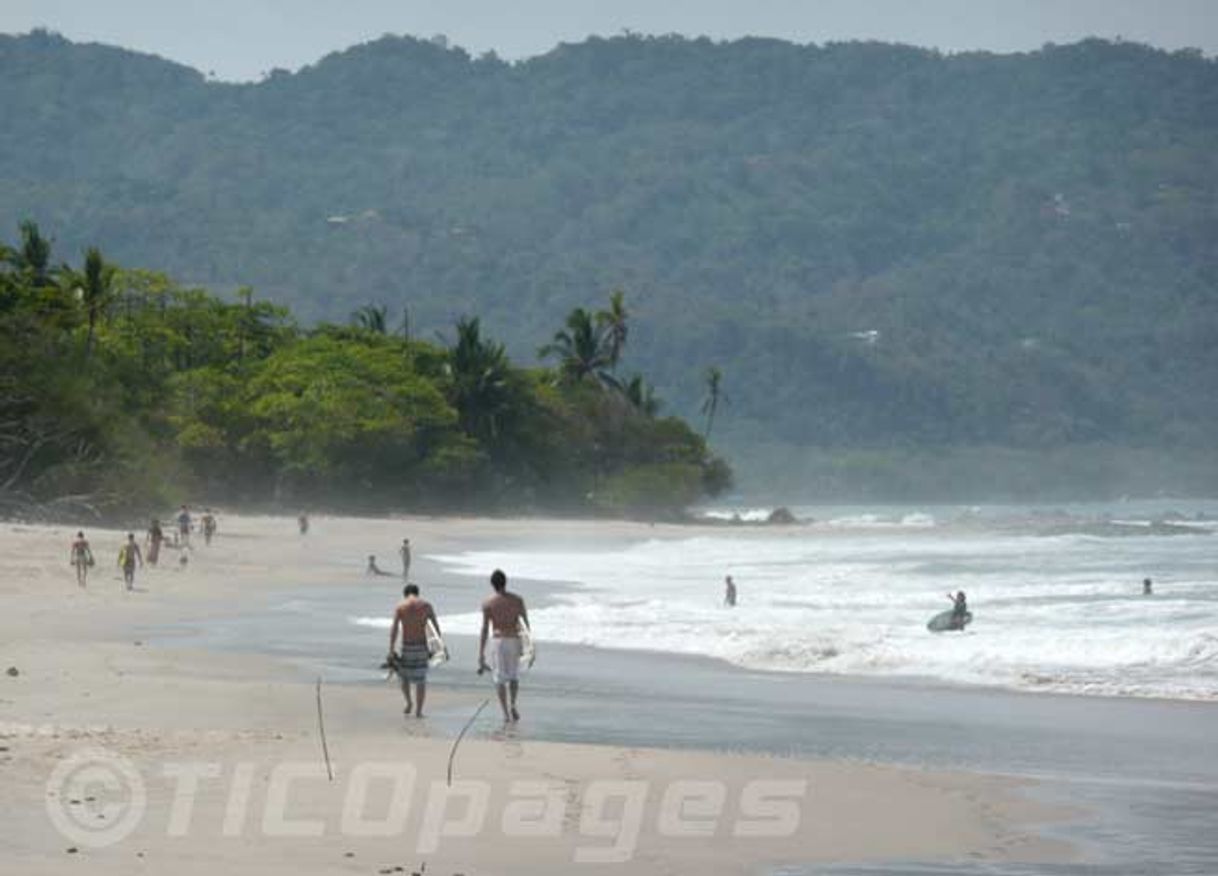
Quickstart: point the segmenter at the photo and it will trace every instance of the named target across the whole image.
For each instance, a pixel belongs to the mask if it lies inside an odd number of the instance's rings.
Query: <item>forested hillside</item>
[[[712,436],[749,470],[751,446],[816,447],[821,452],[915,453],[927,448],[999,447],[1047,453],[1078,445],[1165,449],[1174,455],[1209,454],[1218,414],[1218,67],[1198,54],[1092,41],[1020,55],[951,54],[878,44],[799,46],[772,40],[592,39],[516,65],[409,38],[386,38],[336,54],[294,74],[274,70],[259,84],[222,84],[160,59],[39,34],[0,38],[0,230],[32,218],[73,258],[94,243],[121,263],[154,265],[187,282],[225,292],[245,283],[308,319],[344,320],[363,304],[387,305],[392,323],[422,338],[473,312],[518,360],[530,361],[570,308],[621,288],[636,318],[631,350],[671,412],[697,414],[708,366],[722,368],[724,401]]]

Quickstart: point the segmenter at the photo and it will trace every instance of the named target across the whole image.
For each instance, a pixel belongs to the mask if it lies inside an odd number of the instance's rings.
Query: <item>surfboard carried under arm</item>
[[[449,658],[447,646],[434,622],[430,618],[426,621],[425,629],[429,654],[429,666],[435,667],[447,662]]]
[[[521,642],[521,661],[526,669],[531,669],[536,659],[536,649],[529,625],[522,617],[518,622],[518,632]]]

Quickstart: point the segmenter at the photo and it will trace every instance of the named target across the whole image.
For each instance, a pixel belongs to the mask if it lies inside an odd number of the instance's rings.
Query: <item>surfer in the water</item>
[[[737,603],[737,589],[731,576],[727,575],[725,581],[725,593],[724,604],[728,607],[735,607]]]
[[[946,594],[953,602],[952,616],[953,626],[961,629],[966,621],[968,613],[966,594],[962,591],[957,591],[956,595]]]
[[[426,692],[426,681],[430,657],[427,636],[427,622],[432,622],[438,635],[441,627],[430,603],[420,597],[418,585],[408,584],[403,590],[403,598],[395,608],[390,640],[388,664],[394,666],[399,678],[406,705],[404,713],[410,716],[413,708],[415,716],[422,719]],[[394,652],[400,628],[402,643],[400,654]],[[415,687],[415,697],[412,702],[411,684]]]
[[[529,623],[524,599],[506,589],[507,578],[503,571],[495,570],[490,579],[495,593],[482,603],[483,620],[480,639],[479,674],[490,668],[506,723],[519,721],[520,715],[517,706],[519,683],[519,666],[523,650],[520,635],[520,622]],[[487,639],[493,631],[494,640],[489,667],[486,661]]]

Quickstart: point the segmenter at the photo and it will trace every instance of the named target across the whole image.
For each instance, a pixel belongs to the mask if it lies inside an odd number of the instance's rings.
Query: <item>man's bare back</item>
[[[506,591],[501,593],[496,593],[484,600],[482,607],[484,617],[490,621],[494,636],[501,638],[515,638],[519,636],[519,621],[525,614],[524,600],[515,594]]]
[[[417,596],[409,596],[402,600],[395,609],[395,626],[401,629],[402,643],[426,643],[427,639],[426,628],[427,621],[431,619],[435,622],[434,610],[429,602]]]

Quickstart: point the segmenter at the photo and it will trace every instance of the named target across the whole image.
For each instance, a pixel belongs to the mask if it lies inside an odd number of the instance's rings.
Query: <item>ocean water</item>
[[[481,577],[497,567],[517,578],[571,582],[551,603],[530,612],[535,635],[542,641],[709,656],[747,668],[790,672],[922,677],[950,682],[1057,692],[1218,700],[1218,535],[1129,536],[1041,535],[1026,509],[909,510],[794,509],[820,522],[807,528],[708,527],[704,534],[595,548],[481,551],[434,558],[455,573]],[[929,618],[950,606],[946,593],[965,590],[975,621],[966,631],[932,634],[925,627]],[[1137,523],[1161,514],[1163,509],[1122,507],[1115,517]],[[740,592],[736,609],[723,607],[723,578],[732,575]],[[1184,503],[1183,511],[1218,516],[1215,503]],[[447,618],[450,625],[477,628],[477,616]],[[1142,597],[1139,583],[1147,575],[1155,580],[1155,595]],[[1074,510],[1076,521],[1098,518],[1094,509]],[[357,617],[356,624],[383,627],[385,619]],[[712,509],[711,514],[729,518],[738,509]]]

